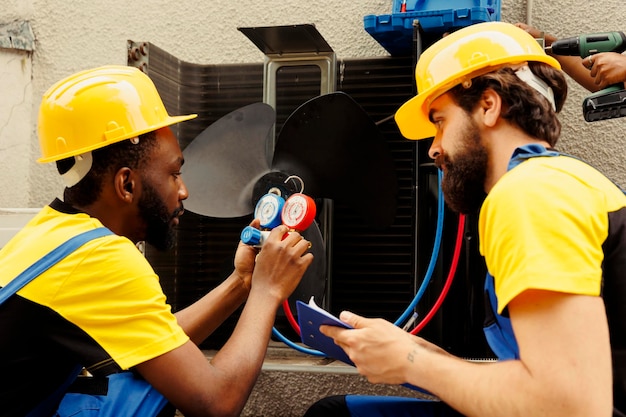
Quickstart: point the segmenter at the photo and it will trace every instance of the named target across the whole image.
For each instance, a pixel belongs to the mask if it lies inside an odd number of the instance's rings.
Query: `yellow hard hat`
[[[196,117],[198,115],[169,116],[152,80],[137,68],[126,66],[103,66],[74,74],[54,84],[44,95],[40,106],[38,122],[38,132],[42,156],[37,161],[41,163],[51,162],[82,154],[105,146]]]
[[[557,60],[547,55],[536,40],[525,31],[511,24],[503,22],[487,22],[471,25],[459,30],[441,39],[425,50],[418,60],[415,71],[418,95],[403,104],[395,115],[396,122],[403,136],[415,140],[433,137],[436,132],[435,126],[429,121],[429,107],[434,100],[455,86],[476,77],[493,71],[505,65],[512,65],[530,61],[543,62],[557,69],[561,68]]]

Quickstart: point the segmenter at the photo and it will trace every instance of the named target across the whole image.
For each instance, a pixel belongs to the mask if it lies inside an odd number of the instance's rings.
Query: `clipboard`
[[[336,359],[353,366],[355,365],[349,358],[343,349],[336,344],[333,339],[321,333],[318,328],[322,325],[330,325],[350,329],[353,327],[343,322],[338,318],[320,307],[316,304],[312,296],[308,304],[298,300],[296,306],[299,324],[301,332],[301,340],[304,344],[320,351],[332,358]]]

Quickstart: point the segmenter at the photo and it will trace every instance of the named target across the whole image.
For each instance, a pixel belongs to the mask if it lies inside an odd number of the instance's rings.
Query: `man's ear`
[[[116,174],[114,180],[115,193],[121,200],[127,203],[131,203],[133,200],[135,189],[135,175],[132,169],[125,167],[119,170]]]
[[[484,124],[489,127],[494,127],[498,120],[501,114],[502,108],[502,100],[500,96],[492,89],[488,88],[483,93],[480,103],[481,114],[483,119]]]

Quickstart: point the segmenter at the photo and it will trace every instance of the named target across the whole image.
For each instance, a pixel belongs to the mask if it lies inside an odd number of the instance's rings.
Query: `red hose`
[[[459,218],[456,242],[452,261],[450,267],[449,273],[443,288],[437,300],[429,312],[422,320],[410,333],[414,335],[418,333],[429,322],[439,309],[447,294],[454,278],[459,261],[463,238],[465,219],[464,215],[460,213]]]

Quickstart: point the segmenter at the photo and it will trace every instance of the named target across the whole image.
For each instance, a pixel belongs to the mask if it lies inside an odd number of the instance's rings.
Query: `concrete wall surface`
[[[392,0],[366,0],[354,2],[286,0],[244,1],[214,0],[209,2],[191,1],[151,0],[94,2],[89,0],[5,0],[0,12],[0,24],[26,21],[31,25],[36,41],[32,52],[0,47],[0,160],[2,164],[2,180],[0,184],[0,207],[40,207],[62,192],[61,183],[51,164],[41,165],[33,162],[40,155],[36,132],[36,117],[42,93],[57,80],[79,70],[106,64],[126,64],[126,40],[149,41],[187,62],[206,64],[263,62],[263,54],[236,27],[313,23],[335,51],[338,59],[387,55],[386,51],[363,28],[364,15],[391,13]],[[526,21],[560,37],[610,30],[626,30],[626,7],[623,0],[605,0],[600,8],[597,3],[580,0],[533,1],[502,0],[502,20],[511,22]],[[580,106],[587,92],[572,81],[570,98],[562,115],[564,129],[560,149],[587,159],[621,185],[626,187],[625,148],[626,118],[587,124],[582,118]],[[480,4],[476,2],[459,0],[459,4]]]

